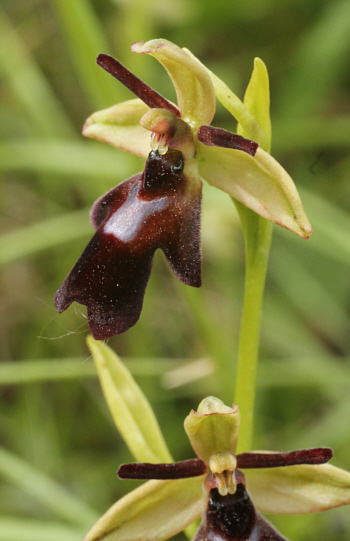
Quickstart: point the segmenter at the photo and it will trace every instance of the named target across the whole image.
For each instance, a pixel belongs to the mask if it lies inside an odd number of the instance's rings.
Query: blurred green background
[[[143,161],[80,135],[84,120],[93,112],[133,96],[94,63],[99,52],[111,53],[168,98],[176,99],[168,75],[154,59],[129,52],[131,42],[163,37],[190,49],[242,98],[256,55],[262,58],[268,67],[271,83],[273,141],[272,152],[294,178],[315,232],[307,242],[275,226],[265,300],[254,447],[281,451],[323,445],[334,447],[333,464],[350,470],[350,386],[349,277],[350,255],[350,102],[349,98],[350,10],[349,0],[249,0],[152,0],[2,0],[0,11],[0,82],[1,262],[0,469],[0,541],[79,541],[99,515],[136,483],[116,480],[117,466],[131,458],[108,413],[85,342],[87,331],[85,309],[77,304],[58,317],[51,298],[93,233],[88,220],[89,207],[99,195],[143,168]],[[234,371],[243,290],[244,250],[238,218],[229,197],[205,185],[202,222],[204,287],[197,291],[182,285],[172,276],[161,253],[157,254],[140,322],[126,334],[108,341],[132,370],[155,409],[170,449],[177,460],[194,456],[182,427],[184,417],[205,396],[213,393],[229,403],[233,401]],[[343,508],[307,517],[270,517],[285,535],[295,541],[350,538],[350,510]],[[213,124],[235,131],[231,117],[219,106]]]

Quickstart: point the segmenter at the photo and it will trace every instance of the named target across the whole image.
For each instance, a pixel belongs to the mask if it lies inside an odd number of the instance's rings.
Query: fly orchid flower
[[[214,88],[209,71],[189,53],[166,40],[160,39],[147,42],[139,42],[132,45],[133,52],[151,54],[165,67],[174,84],[178,105],[173,104],[143,82],[113,58],[101,53],[96,62],[131,90],[138,97],[94,114],[85,123],[83,134],[140,156],[147,158],[144,171],[114,188],[94,203],[90,220],[97,232],[68,276],[55,295],[55,305],[58,312],[65,311],[74,300],[87,306],[90,330],[96,339],[103,339],[124,332],[138,321],[155,250],[161,247],[175,275],[186,284],[198,287],[201,283],[201,264],[199,229],[202,177],[262,216],[289,229],[304,238],[309,238],[311,228],[293,181],[280,165],[255,142],[210,125],[215,113],[216,102]]]
[[[185,429],[198,458],[178,463],[157,464],[145,463],[128,464],[121,466],[118,473],[120,478],[137,479],[151,479],[113,505],[99,520],[85,537],[83,541],[163,541],[177,534],[202,515],[202,520],[193,541],[287,541],[258,512],[285,514],[313,513],[350,503],[350,474],[325,463],[332,457],[332,449],[324,448],[312,449],[283,453],[264,452],[260,451],[236,454],[240,417],[238,407],[234,404],[231,409],[214,397],[208,397],[201,402],[197,412],[193,410],[185,420]],[[108,398],[112,399],[111,386],[108,391],[104,382],[105,374],[101,380]],[[107,369],[103,362],[97,360],[100,373]],[[97,354],[96,346],[91,343],[92,351]],[[113,360],[108,358],[107,362],[110,367]]]

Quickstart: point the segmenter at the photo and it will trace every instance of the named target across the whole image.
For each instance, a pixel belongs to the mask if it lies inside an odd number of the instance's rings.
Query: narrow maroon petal
[[[56,310],[60,313],[67,309],[74,301],[87,306],[89,327],[95,339],[103,340],[125,331],[136,323],[140,316],[146,287],[151,270],[153,255],[157,248],[162,249],[175,275],[186,284],[196,287],[201,285],[201,258],[199,232],[201,193],[200,189],[195,193],[188,189],[187,180],[183,173],[183,159],[180,151],[169,150],[163,157],[153,150],[146,163],[145,171],[124,182],[100,198],[94,205],[91,212],[91,223],[97,231],[79,259],[57,292],[54,299]]]
[[[216,128],[211,126],[203,125],[198,129],[197,136],[199,141],[208,146],[215,146],[239,150],[243,151],[253,156],[254,156],[259,146],[258,143],[220,128]]]
[[[181,117],[180,112],[177,107],[133,74],[117,60],[106,54],[101,53],[97,58],[96,63],[117,79],[147,105],[151,108],[163,108],[168,110],[175,114],[176,116]]]
[[[202,522],[194,537],[193,541],[288,541],[281,534],[256,511],[243,484],[238,484],[235,494],[231,495],[221,496],[216,488],[210,491],[208,507],[203,517]]]
[[[144,463],[140,463],[126,464],[119,467],[118,474],[119,478],[124,479],[137,479],[141,480],[152,479],[163,480],[189,478],[203,475],[207,470],[205,462],[199,459],[193,459],[185,461],[173,463],[160,464]]]
[[[237,467],[242,469],[253,468],[269,468],[287,466],[305,464],[323,464],[328,462],[333,456],[333,451],[329,448],[314,448],[294,451],[285,453],[260,453],[248,452],[237,455]]]

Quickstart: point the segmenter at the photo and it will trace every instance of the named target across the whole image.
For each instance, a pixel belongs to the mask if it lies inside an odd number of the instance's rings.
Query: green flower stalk
[[[272,235],[272,223],[243,205],[239,201],[233,200],[241,220],[245,244],[245,290],[238,352],[235,397],[236,402],[240,404],[241,413],[244,419],[243,428],[240,435],[240,450],[251,449],[252,440],[255,397],[263,297]],[[239,121],[237,132],[245,136],[254,138],[266,152],[270,152],[271,144],[270,98],[268,73],[265,65],[260,59],[256,57],[252,75],[246,91],[243,103],[227,88],[225,84],[212,74],[212,78],[217,96]]]
[[[278,453],[258,451],[236,454],[240,425],[240,415],[238,406],[226,407],[218,398],[208,397],[201,402],[197,411],[191,411],[185,421],[185,429],[197,458],[185,462],[160,464],[158,458],[150,463],[123,465],[118,472],[122,478],[151,479],[114,504],[91,529],[83,541],[163,541],[178,533],[202,515],[202,521],[194,540],[215,539],[249,541],[287,541],[259,513],[292,514],[314,513],[350,503],[350,473],[325,463],[332,457],[332,450],[325,448],[304,450],[287,453]],[[144,448],[144,456],[148,456],[151,448],[159,457],[163,452],[164,444],[153,416],[150,424],[150,407],[139,389],[118,358],[107,346],[89,339],[89,345],[99,372],[103,389],[113,417],[117,422],[124,438],[132,453],[139,455],[139,440],[144,437],[147,425],[147,441]],[[122,402],[124,415],[128,411],[134,422],[132,432],[128,431],[119,410]]]

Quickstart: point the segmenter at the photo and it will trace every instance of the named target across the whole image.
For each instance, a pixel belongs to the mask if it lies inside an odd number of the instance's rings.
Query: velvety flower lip
[[[249,496],[244,483],[239,483],[235,493],[221,496],[217,489],[211,489],[206,511],[203,515],[201,524],[192,541],[289,541],[281,534],[257,512],[252,501]]]
[[[145,290],[151,270],[153,255],[157,248],[162,249],[175,275],[184,283],[196,287],[201,286],[201,259],[199,233],[201,190],[189,190],[183,171],[184,166],[182,153],[172,149],[162,156],[156,150],[150,153],[143,173],[137,174],[102,196],[94,205],[91,212],[91,223],[97,231],[56,294],[54,300],[56,309],[60,313],[67,309],[73,301],[87,306],[89,327],[95,339],[102,340],[125,331],[137,322],[141,312]]]

